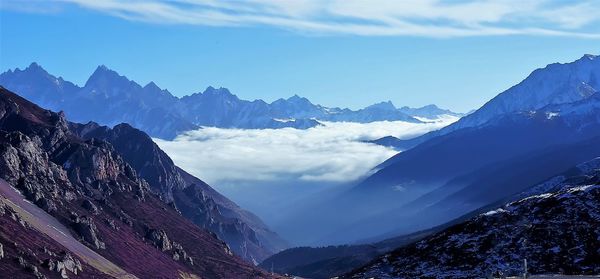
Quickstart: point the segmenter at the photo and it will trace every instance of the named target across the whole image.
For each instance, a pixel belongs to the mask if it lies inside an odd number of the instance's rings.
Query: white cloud
[[[272,181],[343,182],[355,180],[366,174],[374,167],[396,153],[391,149],[363,142],[363,140],[369,140],[391,135],[399,137],[412,137],[445,126],[457,118],[447,118],[442,121],[423,124],[400,122],[376,122],[367,124],[349,123],[327,123],[323,126],[302,130],[289,128],[283,129],[246,130],[235,129],[205,128],[183,134],[172,141],[154,139],[157,143],[175,162],[179,166],[215,186],[240,181]]]
[[[449,37],[495,35],[532,35],[569,36],[599,38],[597,31],[584,31],[586,27],[598,22],[600,18],[600,1],[590,0],[565,1],[553,0],[467,0],[459,1],[437,0],[252,0],[133,0],[129,1],[113,0],[54,0],[54,3],[69,3],[130,20],[156,23],[219,26],[241,26],[264,25],[311,33],[392,36],[405,35],[435,37]],[[5,0],[9,3],[16,0]]]

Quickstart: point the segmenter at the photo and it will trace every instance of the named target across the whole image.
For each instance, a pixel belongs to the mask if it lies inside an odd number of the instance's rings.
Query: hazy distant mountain
[[[374,232],[388,231],[388,234],[380,235],[379,239],[424,229],[441,224],[477,208],[508,196],[565,169],[578,162],[600,156],[600,149],[595,148],[600,132],[600,94],[577,93],[582,83],[571,81],[585,75],[590,79],[582,82],[596,86],[595,77],[600,70],[600,64],[590,56],[586,56],[572,63],[546,67],[553,75],[543,73],[538,70],[520,84],[501,94],[479,110],[461,119],[489,119],[481,124],[453,124],[443,129],[444,133],[434,132],[420,144],[396,155],[378,166],[375,173],[362,181],[350,191],[335,200],[335,208],[331,212],[345,212],[336,219],[336,228],[319,243],[345,243],[367,237],[375,237]],[[529,97],[531,94],[551,98],[551,102]],[[316,208],[324,216],[328,216],[325,210],[329,205]],[[541,88],[532,87],[520,88],[527,84],[535,84]],[[508,104],[514,99],[520,106]],[[504,108],[493,110],[489,108],[496,106]],[[551,80],[545,81],[539,77],[544,76]],[[567,96],[561,98],[560,92],[564,92]]]
[[[400,108],[399,111],[411,116],[415,117],[419,117],[431,119],[434,119],[442,115],[449,115],[458,117],[462,117],[466,114],[462,113],[457,113],[446,109],[442,109],[433,104],[425,106],[418,108],[412,108],[405,106]]]
[[[318,247],[298,247],[287,249],[269,257],[259,265],[267,270],[271,268],[276,272],[280,274],[291,274],[305,278],[323,279],[332,278],[336,276],[342,275],[362,266],[384,253],[389,252],[397,248],[419,240],[439,230],[433,229],[408,235],[399,236],[374,243],[366,244],[345,245]]]
[[[269,128],[275,129],[289,127],[305,129],[320,125],[319,121],[344,121],[364,123],[383,120],[394,121],[421,122],[412,116],[435,118],[445,115],[460,115],[455,113],[432,106],[416,109],[404,108],[398,109],[389,102],[373,105],[363,109],[354,111],[349,109],[331,108],[313,104],[307,99],[296,95],[286,99],[279,99],[269,104],[261,100],[248,101],[242,100],[224,88],[208,87],[204,92],[178,98],[173,96],[169,91],[162,89],[152,82],[143,87],[112,70],[100,65],[89,78],[83,88],[48,73],[36,63],[32,64],[24,70],[17,69],[8,71],[0,75],[0,85],[19,93],[36,103],[54,110],[63,110],[72,121],[83,122],[94,121],[104,125],[112,126],[121,123],[127,123],[155,137],[170,139],[185,131],[196,129],[200,126],[210,126],[226,128],[260,129]]]
[[[344,110],[330,113],[323,117],[324,120],[335,121],[357,122],[361,123],[379,121],[401,121],[417,123],[421,121],[414,118],[414,117],[396,108],[391,101],[378,103],[356,111]],[[430,118],[437,118],[443,115],[439,114]]]

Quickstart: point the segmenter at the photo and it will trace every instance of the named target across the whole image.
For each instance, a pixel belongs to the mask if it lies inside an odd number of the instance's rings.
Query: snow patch
[[[274,121],[284,123],[293,122],[297,121],[293,118],[283,119],[276,118],[273,118]]]
[[[584,186],[579,186],[570,188],[566,191],[569,193],[574,193],[578,192],[587,191],[594,188],[600,187],[599,185],[582,185]]]
[[[554,118],[559,116],[559,113],[557,112],[547,112],[546,114],[546,118],[550,120]]]
[[[490,216],[503,213],[507,213],[508,211],[502,208],[498,208],[500,209],[492,210],[487,212],[482,214],[482,215],[486,216]]]

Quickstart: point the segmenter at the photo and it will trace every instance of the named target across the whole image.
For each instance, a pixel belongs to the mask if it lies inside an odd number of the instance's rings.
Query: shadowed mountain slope
[[[520,275],[523,271],[523,260],[527,259],[529,274],[555,274],[590,275],[599,273],[600,246],[597,240],[600,236],[600,185],[600,165],[598,159],[581,165],[558,180],[556,178],[532,188],[514,201],[493,210],[485,212],[415,243],[398,249],[343,277],[346,278],[467,278],[486,277],[500,272],[506,276]]]

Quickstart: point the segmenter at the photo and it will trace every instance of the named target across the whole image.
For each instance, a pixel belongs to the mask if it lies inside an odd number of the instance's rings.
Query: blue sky
[[[103,64],[142,84],[151,81],[179,96],[201,91],[208,86],[226,87],[241,98],[273,100],[297,94],[323,105],[359,108],[379,101],[392,100],[396,105],[420,106],[433,103],[459,111],[473,110],[498,93],[523,79],[534,69],[555,62],[569,62],[587,53],[600,54],[600,1],[515,1],[509,0],[487,1],[394,1],[378,0],[370,1],[260,0],[238,1],[184,0],[169,1],[149,0],[120,1],[110,0],[19,1],[7,0],[2,2],[0,24],[0,67],[2,71],[17,67],[23,68],[35,60],[50,72],[82,85],[98,64]]]

